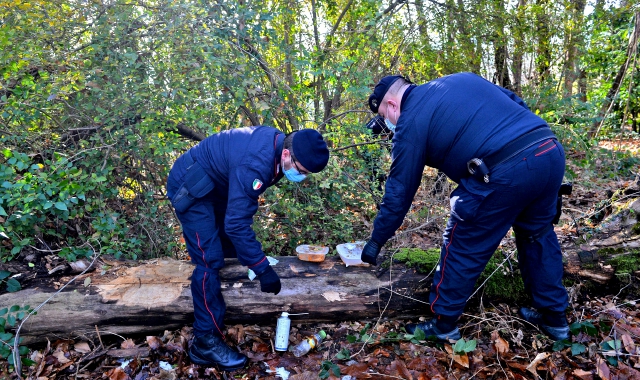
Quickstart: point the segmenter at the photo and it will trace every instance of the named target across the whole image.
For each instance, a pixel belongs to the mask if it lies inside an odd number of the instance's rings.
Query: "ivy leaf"
[[[464,339],[460,339],[454,344],[453,349],[453,351],[457,354],[459,354],[464,353],[464,349],[465,343]]]
[[[466,342],[463,348],[464,352],[466,353],[474,351],[476,349],[477,341],[474,339]]]
[[[11,293],[12,292],[16,292],[20,290],[21,289],[21,285],[20,284],[16,279],[12,278],[7,281],[7,291]]]
[[[424,332],[424,331],[417,327],[414,333],[414,338],[420,341],[422,341],[426,340],[426,336]]]
[[[68,209],[65,203],[63,202],[56,202],[55,205],[56,209],[64,211],[68,211]]]
[[[350,354],[349,350],[345,348],[346,349],[342,349],[336,356],[337,359],[342,360],[346,360],[350,358]]]
[[[7,271],[0,271],[0,281],[3,280],[8,277],[11,276],[11,272]],[[3,314],[1,313],[0,313],[1,316]]]
[[[569,344],[567,340],[560,340],[554,342],[552,349],[554,352],[558,352],[569,346]]]
[[[571,347],[572,356],[576,356],[586,352],[586,346],[582,344],[578,343],[573,343]]]

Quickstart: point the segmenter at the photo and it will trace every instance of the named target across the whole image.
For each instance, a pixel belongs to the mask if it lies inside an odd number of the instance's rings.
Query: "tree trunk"
[[[580,47],[582,47],[584,43],[583,31],[584,15],[586,4],[586,0],[571,0],[571,11],[567,21],[567,26],[564,28],[568,31],[566,39],[566,58],[563,71],[564,83],[564,97],[569,99],[573,94],[573,89],[575,81],[579,78],[580,73],[579,62]]]
[[[631,59],[635,55],[638,43],[638,39],[640,36],[640,11],[634,14],[635,25],[634,23],[634,29],[630,36],[626,54],[626,60],[620,68],[605,99],[602,106],[599,114],[598,121],[593,124],[589,132],[589,137],[593,138],[597,135],[615,98],[617,95],[622,84],[623,79],[625,76]]]
[[[329,257],[322,263],[304,262],[295,257],[278,257],[279,262],[274,268],[281,278],[283,290],[277,295],[261,292],[258,278],[250,282],[246,268],[230,258],[221,273],[223,293],[227,306],[225,321],[227,325],[239,323],[275,325],[277,317],[284,311],[291,313],[310,313],[295,317],[296,322],[311,322],[353,320],[372,320],[378,318],[384,309],[384,317],[404,318],[426,315],[429,281],[424,281],[425,275],[395,264],[391,271],[379,271],[369,266],[345,266],[339,258]],[[137,334],[149,334],[180,328],[193,322],[193,308],[189,277],[194,267],[187,262],[164,259],[129,268],[115,267],[103,276],[98,271],[85,274],[54,297],[34,315],[28,318],[19,332],[24,344],[43,342],[46,338],[55,339],[96,333]],[[43,286],[0,295],[0,305],[28,305],[35,308],[54,294],[56,289]]]
[[[111,267],[104,275],[98,271],[85,273],[57,294],[57,289],[72,278],[60,278],[13,293],[0,294],[0,309],[14,305],[36,307],[46,301],[43,307],[25,321],[19,332],[23,345],[42,343],[47,339],[58,339],[97,334],[157,334],[167,330],[176,330],[193,323],[193,309],[189,277],[194,267],[188,262],[163,259],[128,267],[119,262],[107,262]],[[277,295],[261,292],[258,279],[249,280],[246,268],[233,259],[227,259],[225,268],[221,272],[222,290],[227,306],[225,324],[254,324],[275,326],[277,317],[283,312],[309,314],[295,316],[295,323],[337,322],[342,321],[372,321],[380,318],[407,319],[428,315],[428,300],[431,277],[396,263],[389,269],[366,266],[345,266],[338,257],[329,257],[322,263],[301,262],[297,257],[278,257],[279,262],[274,268],[281,278],[283,290]],[[565,276],[609,291],[617,286],[613,268],[609,265],[598,265],[602,258],[598,256],[597,248],[619,246],[621,237],[613,236],[591,247],[592,251],[562,250],[566,257]],[[623,241],[625,247],[640,247],[640,239]],[[640,271],[635,271],[634,277],[640,280]],[[640,201],[636,201],[634,208],[640,208]]]
[[[549,77],[552,58],[551,47],[551,26],[549,25],[551,16],[548,13],[549,0],[537,0],[537,4],[539,8],[536,14],[537,54],[536,61],[536,65],[539,84],[544,84]]]
[[[525,46],[523,29],[524,19],[524,11],[526,4],[526,0],[519,0],[518,3],[517,10],[516,27],[514,31],[514,50],[513,69],[514,75],[513,86],[513,90],[517,95],[522,97],[523,58],[524,44]]]

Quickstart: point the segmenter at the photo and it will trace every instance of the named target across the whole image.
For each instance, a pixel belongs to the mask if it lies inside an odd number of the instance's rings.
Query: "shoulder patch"
[[[252,186],[253,190],[258,190],[262,188],[263,184],[263,182],[258,179],[254,179]]]

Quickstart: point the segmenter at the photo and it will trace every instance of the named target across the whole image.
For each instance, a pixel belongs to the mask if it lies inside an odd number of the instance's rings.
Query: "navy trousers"
[[[235,248],[224,231],[224,222],[227,201],[226,197],[216,197],[214,191],[200,198],[192,199],[190,205],[186,210],[180,211],[176,209],[176,214],[182,226],[183,234],[191,260],[196,266],[191,277],[191,287],[194,309],[194,335],[199,336],[210,333],[223,336],[224,326],[223,322],[226,306],[221,290],[219,271],[224,265],[224,257],[236,257]],[[184,184],[184,180],[187,169],[192,162],[189,157],[181,156],[173,165],[167,184],[167,197],[173,201],[175,195]]]
[[[563,269],[561,248],[551,224],[556,212],[556,203],[558,192],[564,176],[565,160],[564,150],[558,140],[550,139],[534,145],[513,158],[495,167],[492,171],[489,184],[472,177],[463,178],[450,197],[451,211],[444,235],[439,269],[435,274],[430,294],[430,310],[437,315],[456,318],[462,314],[466,303],[473,291],[477,280],[509,229],[514,226],[519,265],[526,289],[533,299],[533,306],[543,311],[564,312],[569,303],[567,293],[562,283]]]

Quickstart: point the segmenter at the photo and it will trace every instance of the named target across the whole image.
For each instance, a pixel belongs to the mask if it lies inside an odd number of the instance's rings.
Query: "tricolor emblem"
[[[254,190],[258,190],[262,188],[263,184],[263,182],[258,179],[255,179],[252,186]]]

